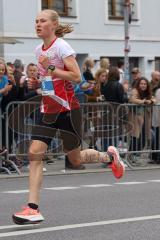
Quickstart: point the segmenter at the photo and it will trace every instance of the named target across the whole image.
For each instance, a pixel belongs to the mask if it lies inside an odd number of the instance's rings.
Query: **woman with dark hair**
[[[112,66],[109,70],[108,76],[108,80],[102,89],[102,93],[104,96],[106,101],[111,103],[112,104],[108,109],[109,113],[104,114],[104,121],[103,119],[104,127],[104,131],[106,132],[107,138],[104,139],[104,149],[111,144],[113,144],[116,146],[118,145],[118,141],[121,137],[122,133],[122,127],[124,124],[124,117],[126,114],[124,110],[124,108],[121,108],[122,112],[118,111],[119,119],[117,119],[117,115],[115,113],[117,112],[117,108],[119,104],[124,103],[128,101],[127,94],[124,89],[123,85],[119,82],[120,78],[120,73],[118,67]]]
[[[144,148],[146,141],[146,139],[149,140],[151,139],[150,128],[151,130],[151,107],[147,108],[146,104],[147,105],[150,105],[154,103],[155,103],[155,99],[152,96],[152,95],[149,82],[145,77],[141,77],[138,81],[134,88],[133,88],[131,92],[131,96],[129,100],[130,103],[138,105],[136,106],[131,106],[130,112],[129,115],[129,123],[131,127],[131,133],[130,131],[131,139],[129,151],[139,151]]]
[[[127,102],[127,95],[124,90],[123,85],[119,82],[120,78],[119,68],[114,66],[109,69],[108,80],[104,86],[103,85],[102,93],[104,96],[106,101],[117,103],[122,103]]]
[[[149,82],[147,78],[143,77],[141,77],[138,81],[136,86],[134,87],[133,91],[134,93],[136,89],[139,95],[140,99],[144,101],[144,103],[148,104],[152,103],[152,94]]]

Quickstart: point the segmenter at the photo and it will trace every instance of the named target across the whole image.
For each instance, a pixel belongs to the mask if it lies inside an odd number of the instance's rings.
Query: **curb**
[[[58,171],[46,172],[42,175],[45,176],[51,176],[64,175],[68,175],[85,174],[91,174],[98,173],[111,172],[111,169],[95,169],[79,170],[64,170],[66,169]],[[29,174],[27,173],[22,173],[22,175],[18,175],[19,174],[15,174],[17,173],[9,175],[5,174],[0,175],[0,179],[5,179],[22,178],[28,178]],[[135,167],[131,169],[132,168],[126,168],[126,171],[136,171],[153,170],[159,170],[160,168],[160,166],[151,166],[149,167]]]

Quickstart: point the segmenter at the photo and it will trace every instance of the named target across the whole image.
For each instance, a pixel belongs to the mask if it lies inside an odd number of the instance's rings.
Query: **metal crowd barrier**
[[[16,157],[22,161],[26,159],[28,154],[28,150],[31,139],[32,128],[36,125],[36,120],[39,116],[39,110],[40,106],[39,102],[30,101],[32,102],[27,101],[21,102],[23,101],[12,102],[7,105],[6,112],[6,147],[8,150],[8,159],[16,156]],[[62,145],[60,140],[58,140],[59,138],[59,134],[58,131],[55,137],[52,141],[46,154],[46,155],[50,156],[51,155],[62,155]]]
[[[2,114],[1,107],[0,108],[0,130],[2,130],[2,121],[3,115]],[[0,149],[2,149],[2,135],[1,133],[0,140]],[[0,96],[0,107],[1,105],[1,102],[2,98]]]
[[[160,163],[160,147],[159,143],[160,137],[160,106],[156,105],[148,106],[144,105],[124,104],[118,104],[106,102],[102,102],[98,103],[81,103],[82,123],[82,148],[94,148],[102,151],[106,151],[109,145],[114,145],[119,148],[121,156],[128,166],[132,168],[136,166],[146,166],[150,160],[156,158],[156,163]],[[12,159],[12,157],[16,156],[21,159],[26,158],[29,145],[31,138],[32,127],[35,125],[36,118],[38,117],[38,113],[39,103],[35,102],[12,102],[7,106],[6,115],[6,146],[8,150],[7,157],[8,159]],[[46,155],[63,155],[63,150],[61,142],[58,134],[53,141],[53,145],[49,146],[49,150]]]
[[[2,153],[1,151],[0,157],[0,172],[4,172],[10,174],[11,174],[11,173],[8,168],[3,165],[4,161],[8,160],[6,158],[6,154],[4,154],[4,150],[2,155]],[[0,133],[1,131],[0,140],[0,148],[2,151],[3,146],[2,145],[2,136],[3,138],[2,133],[2,129],[3,125],[2,122],[4,119],[4,115],[2,114],[1,107],[0,107]],[[0,97],[0,106],[1,106],[1,103],[2,97]]]
[[[0,129],[1,133],[0,138],[0,149],[2,149],[2,120],[3,116],[1,111],[1,107],[0,108]],[[0,156],[0,170],[4,169],[3,168],[2,161],[3,163],[3,156]],[[0,96],[0,105],[1,105],[1,101],[2,99]]]
[[[102,103],[97,103],[89,104],[91,103],[82,104],[83,128],[83,148],[91,147],[97,149],[101,151],[106,151],[109,145],[113,145],[118,148],[121,156],[126,163],[130,168],[134,168],[138,166],[145,166],[149,167],[160,163],[160,105],[146,105],[124,104],[118,104],[106,102],[100,102]]]

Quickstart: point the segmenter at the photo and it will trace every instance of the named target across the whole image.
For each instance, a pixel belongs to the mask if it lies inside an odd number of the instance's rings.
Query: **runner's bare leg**
[[[29,197],[28,202],[31,203],[39,204],[39,195],[42,181],[43,175],[43,161],[42,161],[44,154],[45,153],[47,149],[47,145],[46,144],[42,142],[37,140],[33,140],[29,149],[29,159],[30,163],[29,170]]]
[[[110,163],[111,161],[109,155],[108,156],[107,152],[100,152],[96,150],[92,149],[87,149],[80,151],[80,148],[77,148],[67,153],[67,155],[71,163],[76,166],[81,164],[96,163],[103,163],[101,162]]]

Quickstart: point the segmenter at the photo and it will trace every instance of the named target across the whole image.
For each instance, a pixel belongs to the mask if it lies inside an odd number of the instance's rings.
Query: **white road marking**
[[[146,180],[146,182],[135,181],[129,182],[118,182],[111,184],[92,184],[88,185],[72,186],[56,187],[52,187],[42,188],[45,190],[53,190],[57,191],[77,189],[84,188],[94,188],[105,187],[109,187],[117,185],[136,185],[150,183],[159,183],[160,181],[160,179],[156,179],[154,180]],[[4,191],[1,193],[13,194],[17,194],[26,193],[30,192],[27,190],[15,190],[10,191]]]
[[[135,185],[142,184],[146,184],[148,182],[120,182],[118,183],[114,183],[117,185]]]
[[[92,185],[81,185],[81,187],[94,188],[103,187],[107,187],[112,186],[114,185],[106,184],[94,184]]]
[[[12,225],[0,226],[0,230],[10,229],[15,228],[24,228],[24,225],[14,225],[16,224]],[[41,225],[39,224],[31,224],[29,225],[25,225],[25,228],[29,228],[33,227],[36,228],[34,227]]]
[[[67,187],[57,187],[45,188],[43,189],[52,190],[56,190],[57,191],[62,190],[66,190],[77,189],[81,187],[65,186]]]
[[[148,180],[148,182],[150,182],[159,183],[160,181],[159,179],[155,180]]]
[[[111,220],[95,222],[85,223],[69,225],[65,225],[52,227],[41,228],[37,229],[23,230],[15,231],[4,233],[0,233],[0,238],[15,236],[25,235],[38,233],[51,232],[64,230],[82,228],[87,227],[91,227],[108,225],[119,224],[124,223],[135,222],[151,220],[156,220],[160,219],[160,215],[153,215],[151,216],[135,217],[131,218],[127,218]]]
[[[23,193],[28,193],[30,191],[28,190],[16,190],[14,191],[3,191],[3,193],[12,193],[16,194]]]

